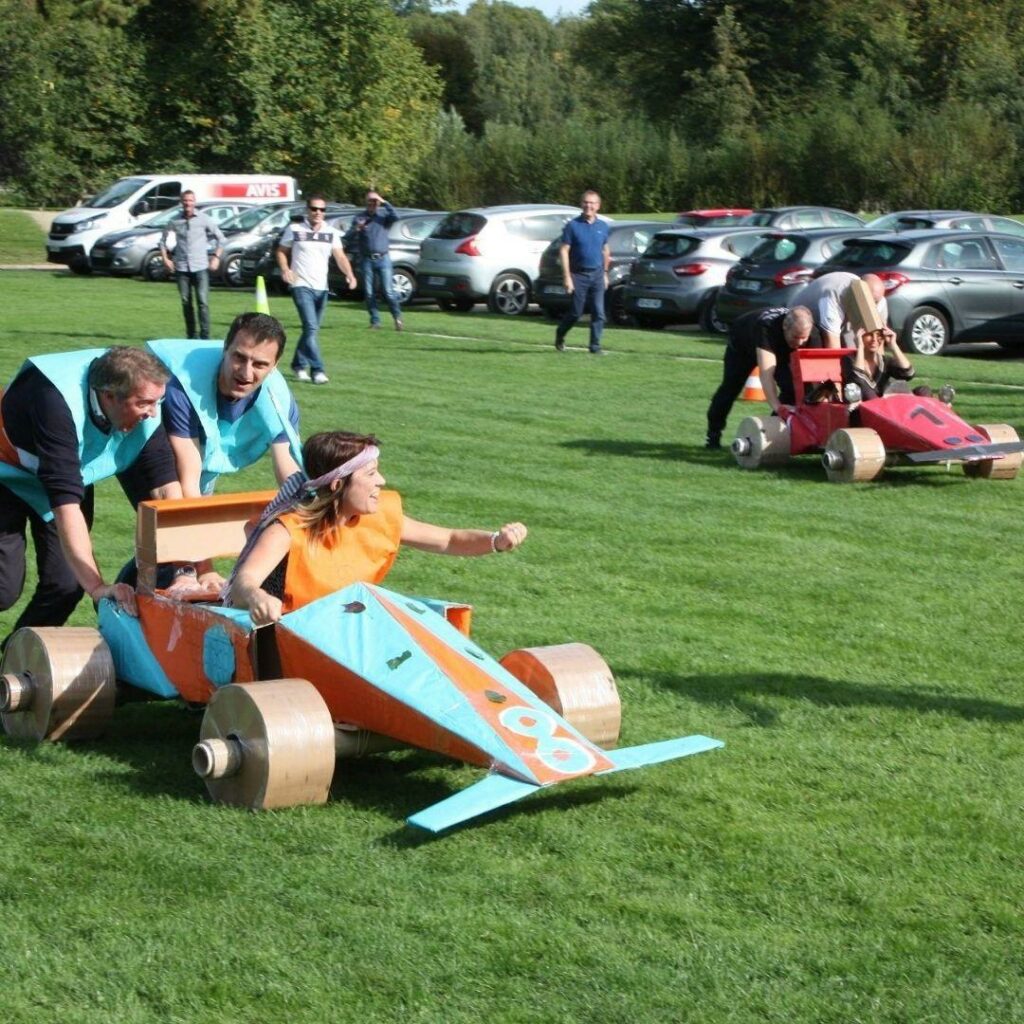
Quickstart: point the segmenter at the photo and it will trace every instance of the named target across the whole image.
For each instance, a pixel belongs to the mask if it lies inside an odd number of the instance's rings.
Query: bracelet
[[[490,541],[491,549],[493,553],[503,553],[497,548],[496,543],[497,539],[500,535],[500,531],[493,531],[490,536]]]

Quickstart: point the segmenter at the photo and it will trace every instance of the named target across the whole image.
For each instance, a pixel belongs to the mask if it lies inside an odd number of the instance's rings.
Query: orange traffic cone
[[[264,279],[262,275],[256,278],[255,301],[255,306],[256,312],[266,314],[270,313],[266,288]]]
[[[760,383],[759,368],[755,367],[748,377],[741,395],[741,400],[746,401],[758,401],[762,402],[766,401],[765,395]]]

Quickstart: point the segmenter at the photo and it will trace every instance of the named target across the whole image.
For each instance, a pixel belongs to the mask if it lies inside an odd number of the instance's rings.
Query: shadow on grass
[[[757,696],[775,696],[810,702],[823,707],[885,707],[913,712],[953,714],[968,720],[982,720],[1006,723],[1024,722],[1024,707],[979,698],[954,696],[910,684],[906,689],[862,683],[843,682],[802,674],[766,676],[750,674],[713,676],[688,676],[627,668],[622,668],[620,675],[632,674],[651,679],[658,685],[703,703],[740,710],[755,726],[772,727],[779,719],[779,711],[758,702]]]
[[[596,455],[610,455],[635,458],[693,462],[703,464],[712,464],[723,462],[728,455],[728,452],[708,450],[701,445],[687,445],[675,442],[654,442],[638,440],[600,439],[588,439],[587,438],[558,442],[561,447],[585,452]]]

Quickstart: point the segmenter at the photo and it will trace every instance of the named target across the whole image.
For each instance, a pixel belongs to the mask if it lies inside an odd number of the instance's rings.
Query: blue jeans
[[[375,284],[379,280],[381,291],[394,320],[401,320],[401,308],[393,288],[393,269],[389,254],[385,253],[374,257],[364,254],[362,264],[362,274],[366,305],[370,315],[371,324],[380,323]]]
[[[563,342],[567,332],[577,322],[588,307],[590,314],[590,334],[589,347],[591,351],[600,351],[605,315],[605,277],[603,269],[573,272],[571,276],[574,288],[571,305],[562,318],[556,330],[556,339]]]
[[[206,339],[210,338],[209,299],[209,272],[205,269],[198,271],[175,271],[188,338],[193,339],[197,338]],[[196,333],[196,319],[193,304],[193,293],[198,307],[199,323],[199,334]]]
[[[318,331],[326,309],[329,291],[317,291],[305,286],[292,287],[291,294],[300,318],[302,330],[291,364],[293,370],[307,369],[315,372],[324,370],[318,343]]]

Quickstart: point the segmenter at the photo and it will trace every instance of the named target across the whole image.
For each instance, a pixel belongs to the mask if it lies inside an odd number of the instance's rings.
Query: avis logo
[[[246,192],[246,197],[257,198],[279,198],[281,195],[281,185],[278,183],[257,183],[248,185]]]

